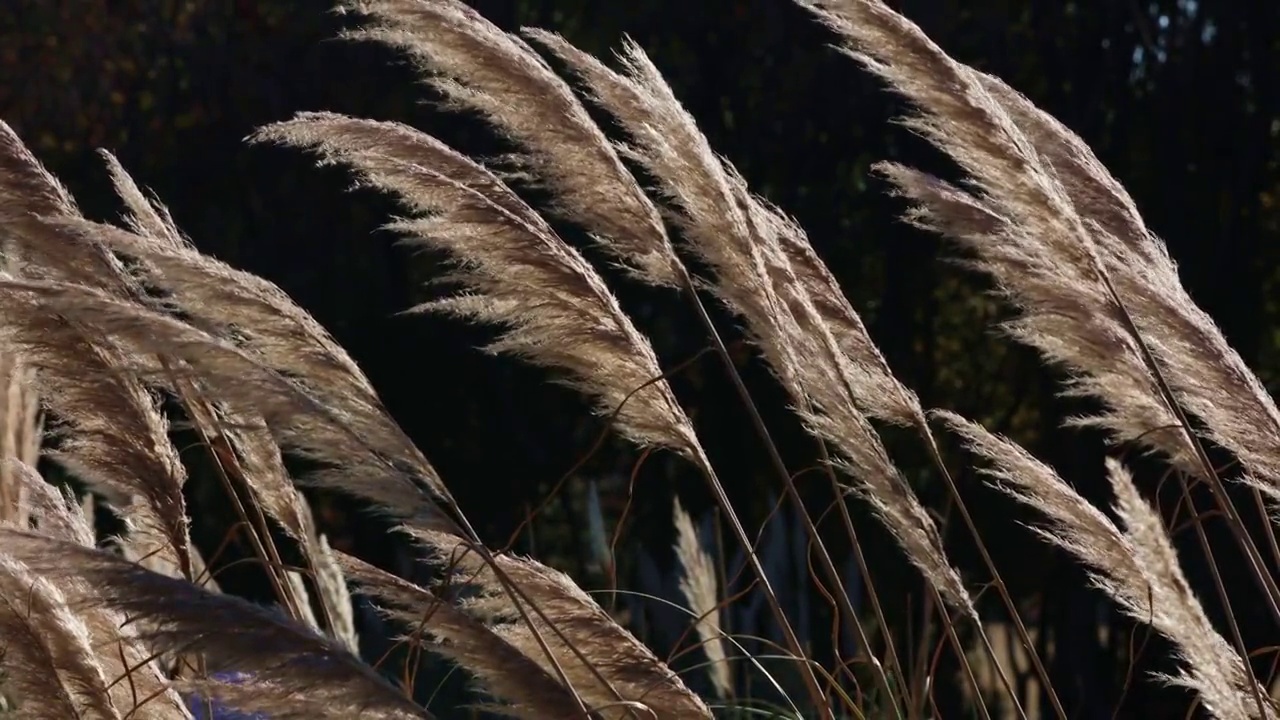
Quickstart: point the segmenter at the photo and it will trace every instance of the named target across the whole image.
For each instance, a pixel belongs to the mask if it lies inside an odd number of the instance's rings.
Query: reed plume
[[[679,582],[679,587],[695,620],[695,627],[700,646],[706,655],[711,679],[718,696],[723,700],[733,696],[732,678],[721,624],[721,615],[716,568],[713,560],[700,540],[692,519],[677,499],[672,507],[676,534],[675,553],[683,572]]]
[[[842,36],[847,52],[915,105],[918,112],[904,123],[949,155],[965,171],[967,187],[960,187],[893,163],[880,164],[879,171],[915,205],[908,219],[955,241],[973,253],[975,267],[991,275],[1023,316],[1007,326],[1013,336],[1037,349],[1049,361],[1069,370],[1068,394],[1089,396],[1103,403],[1103,412],[1076,422],[1104,427],[1118,441],[1135,443],[1163,454],[1180,470],[1202,476],[1209,472],[1165,397],[1123,315],[1128,313],[1178,402],[1203,422],[1205,437],[1234,453],[1248,471],[1273,486],[1280,470],[1280,410],[1210,318],[1187,294],[1164,244],[1146,226],[1131,197],[1079,137],[1000,80],[953,61],[916,26],[877,0],[798,0]]]
[[[31,573],[30,569],[8,557],[0,557],[0,637],[5,638],[6,688],[19,696],[22,715],[37,720],[64,720],[68,718],[91,718],[95,720],[118,720],[122,717],[107,689],[108,681],[91,643],[90,633],[81,618],[71,611],[62,592],[44,576]]]
[[[452,279],[466,286],[468,293],[428,303],[416,309],[449,314],[505,327],[504,335],[486,348],[491,352],[512,354],[567,373],[559,381],[595,399],[598,413],[612,416],[615,428],[640,445],[668,448],[706,465],[691,425],[664,380],[651,346],[625,315],[601,278],[580,254],[561,239],[541,216],[516,196],[496,175],[430,136],[403,125],[350,118],[327,113],[305,113],[294,120],[263,129],[256,137],[317,150],[326,160],[350,165],[368,185],[391,191],[416,215],[390,224],[413,242],[447,251],[457,263]]]
[[[647,707],[660,718],[712,717],[704,702],[687,688],[678,676],[565,575],[535,561],[507,555],[495,555],[496,567],[506,574],[542,612],[531,624],[521,621],[510,597],[502,592],[493,567],[485,564],[479,555],[450,535],[409,528],[405,530],[429,555],[434,564],[448,572],[446,583],[469,591],[459,594],[458,607],[486,624],[527,657],[546,668],[546,660],[534,642],[534,631],[540,631],[561,661],[574,687],[588,704],[609,717],[626,717],[629,703],[638,703]],[[619,707],[618,696],[625,702]]]
[[[1140,495],[1127,470],[1114,459],[1107,462],[1108,478],[1116,498],[1113,508],[1122,523],[1119,527],[1084,499],[1051,469],[1018,445],[950,412],[936,413],[963,440],[967,448],[990,464],[983,468],[992,485],[1042,515],[1045,521],[1034,530],[1043,540],[1063,549],[1086,565],[1095,584],[1135,621],[1147,624],[1173,642],[1186,671],[1170,680],[1197,691],[1211,715],[1220,718],[1274,718],[1277,714],[1264,690],[1258,688],[1244,660],[1213,627],[1183,575],[1170,539],[1158,515]]]
[[[406,626],[409,632],[401,639],[417,644],[428,644],[430,648],[454,660],[477,678],[486,692],[503,703],[502,713],[516,718],[579,717],[582,713],[572,694],[547,670],[489,626],[423,588],[379,569],[352,556],[339,554],[339,561],[345,573],[360,585],[361,592],[376,600],[387,617]]]
[[[569,87],[524,40],[497,27],[458,0],[352,0],[341,6],[369,17],[368,24],[346,34],[347,38],[374,41],[402,50],[416,62],[432,86],[442,93],[452,106],[480,113],[520,150],[509,158],[520,171],[514,175],[552,190],[555,201],[550,210],[581,225],[632,274],[658,286],[681,286],[684,270],[666,234],[659,212],[624,166],[613,147]]]
[[[863,354],[847,357],[814,307],[810,292],[832,282],[812,253],[799,227],[748,190],[745,181],[716,154],[655,66],[639,46],[626,40],[619,56],[624,70],[617,73],[552,33],[530,31],[530,35],[561,58],[585,84],[592,100],[612,114],[633,140],[624,151],[652,173],[675,209],[675,219],[689,248],[716,273],[711,289],[744,323],[748,333],[798,408],[818,401],[822,413],[841,412],[841,418],[832,422],[829,415],[807,415],[811,430],[849,453],[847,469],[862,483],[871,483],[875,489],[867,492],[911,557],[967,613],[972,608],[957,574],[949,567],[934,525],[881,448],[879,438],[846,393],[852,383],[859,404],[875,396],[877,412],[900,421],[909,413],[903,398],[912,397],[891,375],[866,360],[879,355],[867,336],[849,336],[847,324],[840,329],[845,347]],[[791,256],[804,264],[806,284],[799,283],[791,267]],[[842,322],[861,326],[853,313]],[[815,333],[835,344],[823,348]],[[828,295],[823,302],[840,304]]]
[[[319,635],[271,610],[264,609],[234,597],[211,593],[184,581],[154,573],[114,555],[7,528],[0,531],[7,557],[20,561],[38,575],[51,581],[81,580],[95,589],[88,603],[110,607],[128,616],[139,627],[137,638],[153,650],[200,654],[212,673],[232,671],[246,673],[248,678],[235,685],[210,678],[185,681],[182,686],[241,710],[267,713],[274,718],[370,717],[375,718],[431,718],[430,714],[416,705],[336,641]]]

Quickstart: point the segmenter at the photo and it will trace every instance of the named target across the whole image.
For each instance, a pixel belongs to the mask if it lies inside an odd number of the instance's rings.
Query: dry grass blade
[[[605,717],[626,717],[631,711],[617,706],[614,694],[601,681],[601,677],[613,686],[625,701],[643,704],[661,718],[712,717],[709,709],[675,674],[565,575],[533,561],[500,554],[492,559],[542,612],[532,623],[556,654],[578,694]],[[451,568],[450,583],[469,588],[476,594],[463,593],[460,608],[488,625],[529,658],[546,668],[548,662],[534,641],[533,630],[520,620],[510,599],[499,585],[492,568],[458,539],[447,535],[410,528],[406,531],[444,567]],[[593,665],[599,677],[584,666],[580,657],[565,646],[566,640]],[[563,638],[551,629],[552,625],[563,634]]]
[[[639,445],[669,448],[704,464],[692,426],[666,384],[651,346],[625,315],[599,275],[579,253],[559,238],[549,225],[488,170],[427,135],[406,126],[319,113],[309,113],[262,130],[258,137],[317,150],[326,160],[350,165],[367,185],[391,191],[418,216],[393,223],[392,227],[408,235],[412,242],[447,251],[458,263],[453,279],[463,283],[471,293],[431,303],[420,308],[503,326],[507,332],[488,348],[491,352],[513,354],[539,365],[567,372],[564,383],[594,398],[600,414],[612,415],[617,430]]]
[[[696,619],[696,632],[709,664],[709,673],[718,696],[723,700],[733,696],[732,679],[721,628],[719,591],[715,563],[701,543],[691,517],[677,500],[673,507],[676,535],[675,553],[683,571],[678,585]]]
[[[406,639],[420,643],[422,634],[431,639],[431,648],[451,659],[476,677],[485,691],[506,704],[498,710],[507,716],[534,720],[540,718],[569,718],[582,716],[581,706],[555,677],[483,623],[418,586],[347,555],[338,554],[339,562],[349,577],[360,584],[361,591],[378,602],[386,616],[405,625],[408,631]]]
[[[343,6],[373,17],[374,23],[347,36],[377,41],[406,51],[424,68],[433,84],[455,105],[480,112],[523,151],[516,158],[534,181],[548,186],[555,194],[557,211],[586,227],[629,271],[654,284],[673,287],[680,284],[681,268],[656,209],[621,162],[613,148],[570,89],[522,39],[501,30],[458,0],[355,0]]]
[[[1115,508],[1123,527],[1116,526],[1041,462],[1018,445],[952,413],[942,412],[936,414],[965,441],[966,447],[992,464],[984,470],[992,479],[994,486],[1042,514],[1047,522],[1034,529],[1045,540],[1067,551],[1087,566],[1096,584],[1136,621],[1148,624],[1174,643],[1186,671],[1173,680],[1196,691],[1213,716],[1230,720],[1259,717],[1253,677],[1239,654],[1212,626],[1182,573],[1166,530],[1152,508],[1141,498],[1128,473],[1115,461],[1108,463],[1109,478],[1116,495]],[[1264,718],[1276,718],[1275,709],[1266,701]]]
[[[96,589],[90,603],[107,606],[125,614],[138,627],[137,638],[156,651],[201,654],[212,672],[245,672],[241,687],[251,687],[254,692],[238,692],[232,687],[222,688],[211,680],[193,685],[245,711],[268,713],[272,718],[427,718],[431,717],[336,641],[318,635],[276,613],[229,596],[207,592],[187,582],[157,574],[114,555],[14,530],[0,530],[4,553],[52,582],[80,580]]]

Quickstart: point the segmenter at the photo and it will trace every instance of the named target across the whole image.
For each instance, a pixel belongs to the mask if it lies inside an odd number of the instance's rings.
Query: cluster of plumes
[[[257,138],[316,149],[326,160],[351,166],[368,185],[394,193],[415,215],[390,224],[411,242],[445,250],[456,263],[451,279],[466,287],[466,293],[425,304],[418,309],[441,312],[503,327],[505,333],[487,348],[492,352],[511,354],[562,372],[560,381],[596,399],[599,412],[613,419],[614,426],[639,445],[672,449],[701,464],[706,462],[690,422],[664,379],[652,347],[622,310],[600,274],[540,216],[491,171],[429,135],[403,125],[322,113],[306,113],[291,121],[269,126],[258,133]]]
[[[178,690],[272,717],[430,717],[356,656],[348,578],[416,641],[458,662],[514,717],[711,717],[710,710],[673,672],[563,574],[530,560],[489,553],[475,544],[440,477],[384,409],[359,367],[317,323],[274,285],[199,253],[110,155],[107,168],[128,211],[119,226],[89,221],[7,127],[0,125],[0,234],[10,266],[0,276],[0,346],[7,389],[1,474],[0,633],[29,641],[8,679],[32,717],[189,718]],[[894,377],[860,319],[796,222],[763,199],[711,147],[644,51],[627,41],[616,71],[548,31],[525,32],[573,73],[592,101],[616,120],[627,141],[609,141],[571,90],[525,40],[499,29],[456,0],[353,0],[344,6],[372,19],[349,36],[389,44],[409,52],[453,105],[480,113],[517,147],[505,176],[409,126],[314,112],[263,129],[254,139],[305,147],[354,170],[362,183],[395,194],[409,214],[390,225],[414,243],[446,252],[463,293],[421,307],[501,327],[490,349],[554,369],[634,443],[676,451],[713,475],[692,426],[663,377],[656,356],[593,267],[506,183],[534,179],[554,197],[553,212],[583,227],[630,274],[657,287],[697,288],[666,231],[669,219],[689,253],[711,270],[704,286],[739,318],[811,432],[834,451],[836,463],[947,604],[973,618],[978,614],[932,520],[890,458],[871,420],[929,430],[918,398]],[[1212,323],[1188,298],[1161,243],[1146,229],[1130,198],[1080,140],[1005,85],[951,60],[915,27],[877,0],[800,0],[845,38],[849,51],[921,108],[908,124],[952,156],[967,175],[964,188],[895,164],[880,170],[917,204],[912,220],[960,241],[1024,313],[1011,332],[1075,374],[1071,391],[1099,398],[1107,409],[1089,421],[1159,451],[1189,473],[1203,470],[1126,322],[1131,317],[1178,401],[1202,421],[1208,438],[1235,453],[1263,487],[1280,499],[1280,413]],[[1219,718],[1257,717],[1256,688],[1242,658],[1213,630],[1182,575],[1165,531],[1120,465],[1109,466],[1119,527],[1017,446],[951,414],[941,417],[993,466],[997,485],[1046,516],[1045,537],[1080,558],[1124,610],[1174,641],[1186,669],[1180,677]],[[183,471],[158,399],[175,398],[232,486],[251,499],[250,527],[277,523],[301,552],[318,597],[268,542],[257,550],[272,572],[288,617],[197,586],[203,568],[187,534]],[[283,463],[285,450],[320,466],[304,480],[367,499],[404,524],[407,535],[445,572],[438,588],[413,584],[327,547]],[[54,493],[31,468],[38,442],[36,393],[52,414],[53,454],[129,520],[120,554],[96,549],[93,529],[75,503]],[[731,692],[718,625],[715,574],[686,516],[677,508],[678,552],[687,574],[681,583],[722,695]],[[625,157],[653,178],[664,206],[660,211],[623,163]]]
[[[115,504],[126,507],[143,532],[157,534],[157,547],[176,567],[190,567],[183,487],[186,477],[177,453],[168,437],[168,425],[149,389],[128,371],[129,351],[106,332],[78,318],[36,311],[32,295],[17,290],[3,293],[0,338],[7,350],[34,372],[33,390],[60,422],[50,430],[64,440],[54,456]],[[38,279],[26,281],[59,288],[82,283],[105,296],[129,294],[133,289],[118,260],[95,242],[78,242],[60,231],[60,224],[81,217],[68,193],[36,162],[9,127],[0,125],[0,154],[6,175],[0,178],[0,217],[7,219],[4,238],[11,270]],[[12,286],[24,284],[8,274],[0,282]]]
[[[346,36],[380,42],[405,51],[427,72],[428,81],[457,107],[481,113],[523,151],[510,159],[522,171],[521,177],[543,184],[555,193],[558,212],[583,226],[634,274],[663,286],[678,286],[683,271],[669,240],[657,209],[622,164],[616,152],[569,87],[525,41],[498,28],[463,3],[452,0],[426,3],[413,0],[350,0],[341,7],[368,17],[370,23]]]
[[[976,617],[971,597],[946,557],[937,527],[888,456],[867,415],[902,425],[924,425],[924,415],[914,395],[894,378],[860,320],[798,226],[748,190],[744,180],[716,154],[651,60],[629,40],[619,55],[623,70],[616,72],[554,33],[527,28],[523,35],[555,56],[582,84],[589,100],[614,117],[629,141],[610,143],[595,126],[571,90],[522,37],[502,31],[457,0],[425,3],[408,0],[350,2],[343,6],[372,18],[372,25],[351,35],[400,47],[422,65],[428,80],[456,106],[481,114],[518,149],[512,160],[552,195],[557,213],[589,231],[623,268],[654,287],[695,286],[660,222],[664,214],[679,231],[687,249],[714,272],[707,287],[739,317],[813,433],[838,451],[840,465],[944,599],[971,617]],[[418,237],[467,258],[467,285],[483,281],[481,297],[463,306],[472,315],[529,330],[508,335],[498,349],[516,349],[552,315],[541,307],[528,322],[498,300],[517,292],[523,308],[542,288],[513,286],[509,278],[478,277],[471,270],[508,251],[506,229],[488,232],[482,245],[464,242],[451,212],[440,215],[434,183],[458,195],[457,181],[487,189],[497,182],[452,159],[442,163],[430,139],[407,128],[312,114],[266,132],[268,137],[320,148],[328,158],[353,165],[369,184],[393,191],[418,211],[438,213],[429,223],[397,223]],[[654,179],[665,207],[658,211],[618,157],[634,161]],[[513,239],[503,269],[522,266],[527,249]],[[587,368],[585,390],[602,382],[598,362]],[[449,184],[422,168],[430,160],[432,171],[453,176]],[[603,378],[613,383],[626,377],[614,371]],[[558,365],[578,373],[570,358]],[[565,289],[575,287],[571,277],[560,281]],[[534,362],[555,363],[529,353]],[[537,216],[527,224],[542,229]]]
[[[431,468],[380,408],[367,381],[342,349],[279,289],[251,275],[233,270],[191,249],[160,204],[146,197],[114,158],[106,154],[108,169],[127,210],[121,227],[93,222],[81,216],[72,200],[5,125],[0,131],[5,177],[0,178],[0,209],[12,272],[3,277],[1,334],[7,348],[35,373],[33,387],[54,416],[52,454],[116,508],[129,525],[125,550],[193,581],[201,573],[187,533],[188,519],[182,491],[186,476],[157,399],[161,392],[179,400],[188,420],[215,455],[220,469],[299,544],[309,567],[318,578],[328,562],[301,499],[284,471],[279,444],[311,455],[343,472],[337,485],[380,488],[379,497],[400,499],[405,513],[424,506],[421,493],[403,477],[411,472],[439,485]],[[387,457],[399,462],[396,477],[413,491],[392,493],[374,480],[389,474]],[[328,621],[340,622],[348,613],[340,602],[323,613]],[[340,591],[332,584],[319,595],[324,605]],[[289,604],[298,612],[306,605],[292,592]],[[281,567],[277,554],[264,552],[274,567]]]
[[[1147,228],[1131,197],[1078,136],[997,78],[979,72],[948,57],[915,26],[877,0],[801,0],[839,33],[849,53],[919,108],[905,123],[955,160],[966,174],[963,187],[900,165],[884,163],[879,170],[915,205],[909,219],[955,241],[972,253],[973,265],[993,276],[1003,294],[1024,313],[1008,327],[1014,336],[1072,373],[1071,393],[1096,398],[1106,409],[1081,421],[1107,429],[1119,441],[1134,442],[1161,453],[1181,470],[1197,476],[1206,472],[1165,399],[1107,284],[1108,277],[1179,403],[1202,421],[1207,438],[1235,454],[1245,469],[1274,489],[1280,481],[1280,413],[1264,387],[1184,289],[1164,244]]]
[[[6,653],[6,690],[12,691],[24,718],[190,718],[179,690],[207,696],[235,694],[196,669],[251,669],[256,689],[231,705],[273,711],[276,717],[315,717],[333,710],[301,687],[323,673],[302,674],[285,662],[292,656],[317,657],[321,645],[346,658],[343,677],[363,667],[364,682],[378,681],[363,693],[348,686],[346,703],[406,701],[351,654],[355,641],[350,601],[334,555],[315,530],[304,501],[285,476],[278,447],[261,423],[234,421],[261,417],[248,396],[238,403],[223,388],[234,385],[233,367],[207,373],[186,360],[219,349],[265,377],[270,369],[228,342],[178,321],[175,316],[199,317],[199,299],[174,291],[162,307],[136,274],[147,270],[150,288],[181,285],[184,293],[198,293],[192,274],[177,281],[146,264],[148,252],[193,254],[160,206],[146,198],[114,159],[107,155],[109,172],[129,211],[123,228],[90,223],[6,126],[0,126],[0,212],[8,265],[0,326],[9,371],[1,480],[17,505],[4,513],[2,623],[23,657]],[[234,448],[218,457],[225,472],[247,467],[254,480],[243,487],[298,543],[312,573],[330,636],[217,593],[187,535],[189,519],[182,493],[185,476],[157,398],[161,391],[178,398],[211,449]],[[114,552],[98,549],[91,516],[70,497],[61,497],[33,468],[41,443],[34,396],[52,413],[49,457],[60,462],[117,511],[126,524]],[[305,585],[294,582],[289,607],[317,625]],[[166,336],[186,338],[188,345],[164,343]],[[295,676],[293,687],[278,674]]]
[[[628,41],[619,55],[623,71],[614,71],[552,33],[530,31],[530,35],[556,55],[583,81],[592,100],[612,115],[631,138],[620,149],[653,176],[673,209],[670,213],[689,250],[714,272],[709,288],[740,320],[811,431],[838,452],[840,466],[855,483],[854,490],[871,504],[913,561],[948,602],[972,616],[973,604],[956,570],[949,564],[935,524],[890,459],[868,416],[903,425],[922,424],[924,415],[914,394],[895,378],[857,315],[797,224],[751,191],[732,166],[717,156],[653,63],[637,45]]]
[[[709,710],[675,675],[563,576],[531,561],[494,558],[463,538],[448,493],[428,463],[384,411],[365,376],[331,337],[274,285],[200,254],[182,237],[162,207],[144,195],[112,157],[107,164],[129,213],[120,227],[88,221],[6,127],[10,180],[0,204],[9,219],[4,236],[20,271],[3,275],[3,338],[32,387],[9,390],[6,422],[26,421],[30,428],[7,428],[1,448],[14,455],[3,476],[17,501],[2,530],[7,634],[41,639],[7,682],[31,717],[190,718],[179,693],[271,717],[430,717],[358,657],[347,577],[376,599],[427,591],[338,555],[317,532],[309,508],[283,466],[282,450],[301,453],[324,466],[305,480],[366,498],[425,537],[470,548],[478,567],[495,562],[483,611],[452,607],[453,630],[433,625],[429,644],[472,671],[514,717],[616,716],[710,717]],[[513,332],[506,341],[560,368],[581,371],[589,359],[568,349],[586,335],[589,357],[621,375],[616,385],[586,385],[605,402],[622,404],[622,384],[638,388],[659,374],[654,356],[589,265],[485,169],[446,149],[430,166],[452,157],[470,189],[440,175],[436,209],[448,208],[457,224],[448,227],[464,244],[471,221],[503,227],[525,244],[489,261],[490,288],[506,258],[523,258],[525,275],[509,277],[516,287],[542,286],[546,322],[530,320],[541,336]],[[300,549],[307,567],[287,570],[273,546],[259,551],[278,576],[283,614],[219,594],[187,536],[182,471],[156,396],[162,391],[178,399],[217,463],[246,494],[251,513],[265,513]],[[96,548],[93,529],[75,504],[62,502],[27,463],[39,447],[29,391],[39,391],[59,422],[55,456],[115,506],[128,525],[116,552]],[[636,441],[702,457],[688,424],[665,383],[625,406],[618,421]],[[530,595],[539,620],[517,632],[515,597]],[[606,678],[582,693],[574,686],[590,676]],[[457,298],[446,303],[456,312],[477,299]],[[548,657],[542,636],[554,635]]]
[[[908,220],[951,239],[971,253],[969,264],[993,277],[1002,295],[1023,312],[1006,329],[1071,374],[1066,391],[1101,402],[1102,412],[1072,422],[1105,428],[1117,442],[1132,442],[1161,454],[1177,469],[1198,477],[1210,474],[1189,433],[1194,430],[1237,456],[1252,483],[1276,499],[1280,449],[1280,413],[1258,380],[1182,286],[1164,244],[1147,229],[1131,197],[1081,139],[1006,84],[951,59],[917,27],[877,0],[800,0],[841,37],[846,52],[912,102],[918,110],[904,123],[954,159],[965,175],[961,186],[895,163],[884,163],[877,169],[913,204]],[[950,415],[947,421],[999,467],[1002,486],[1049,518],[1056,535],[1046,535],[1094,569],[1103,588],[1134,618],[1150,622],[1178,645],[1188,669],[1181,680],[1195,688],[1219,717],[1256,717],[1252,681],[1237,651],[1213,631],[1185,583],[1158,519],[1139,497],[1122,468],[1112,465],[1110,475],[1124,529],[1119,531],[1018,448]],[[1193,429],[1180,420],[1176,409],[1185,408],[1201,422]]]
[[[461,106],[481,112],[524,151],[519,157],[553,193],[561,212],[605,241],[604,247],[642,279],[657,286],[673,286],[685,272],[652,205],[618,160],[618,152],[642,165],[655,178],[688,247],[716,272],[710,289],[745,321],[746,328],[796,402],[817,408],[810,416],[815,432],[846,454],[848,470],[907,547],[909,554],[956,604],[971,611],[971,604],[957,574],[946,562],[936,528],[892,464],[863,413],[908,425],[923,417],[915,397],[893,377],[859,319],[798,227],[747,191],[743,180],[715,154],[656,68],[639,47],[628,41],[621,54],[624,72],[615,72],[553,33],[529,29],[525,34],[557,56],[585,83],[590,99],[611,114],[630,136],[632,142],[609,145],[565,85],[524,41],[493,26],[460,3],[358,2],[351,7],[377,18],[376,28],[356,33],[409,50],[432,74],[433,83]],[[829,325],[838,337],[814,356],[814,335],[830,335]],[[395,177],[380,177],[375,184],[402,191]],[[791,313],[790,302],[804,306],[799,319]]]

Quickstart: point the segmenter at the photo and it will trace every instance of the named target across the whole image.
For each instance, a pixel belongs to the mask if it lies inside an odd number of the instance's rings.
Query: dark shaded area
[[[364,367],[397,419],[438,467],[476,527],[501,545],[558,479],[585,457],[604,427],[574,394],[551,384],[546,373],[475,351],[490,333],[433,317],[395,315],[426,297],[420,283],[434,272],[430,258],[414,258],[378,229],[393,207],[369,192],[343,193],[348,178],[295,152],[243,143],[253,128],[303,110],[328,110],[412,123],[469,152],[488,154],[502,148],[481,124],[424,105],[429,95],[390,51],[331,40],[346,21],[321,2],[10,0],[0,12],[0,112],[95,216],[118,212],[93,147],[111,148],[140,182],[156,190],[200,248],[279,283],[338,337]],[[852,62],[825,46],[833,40],[787,0],[596,2],[585,0],[478,0],[472,5],[501,26],[535,25],[557,30],[587,50],[604,54],[627,32],[649,52],[711,140],[761,192],[799,219],[865,319],[891,364],[928,406],[955,409],[1023,442],[1098,503],[1108,502],[1099,438],[1058,428],[1063,418],[1088,409],[1055,398],[1055,379],[1027,352],[991,332],[1008,311],[982,296],[983,281],[944,262],[941,244],[896,222],[900,207],[867,172],[871,162],[892,157],[946,173],[939,158],[890,120],[905,109]],[[1266,382],[1280,374],[1276,301],[1280,176],[1274,159],[1280,118],[1280,3],[1191,0],[1049,2],[913,0],[895,3],[952,55],[1004,78],[1083,136],[1131,191],[1152,228],[1165,238],[1190,292]],[[1055,684],[1076,718],[1108,718],[1121,699],[1131,659],[1137,671],[1170,670],[1162,644],[1151,641],[1140,658],[1129,658],[1131,628],[1085,582],[1084,573],[1028,536],[1014,508],[964,473],[959,482],[1028,620],[1052,636]],[[606,516],[614,522],[626,501],[628,475],[637,473],[624,547],[645,547],[667,566],[672,492],[697,514],[711,506],[698,478],[671,458],[640,459],[634,450],[612,439],[580,468],[567,493],[517,546],[581,573],[588,553],[580,536],[583,478],[599,478]],[[759,522],[778,483],[722,371],[708,355],[672,379],[745,517]],[[677,298],[619,282],[618,293],[669,368],[685,361],[706,344],[688,308]],[[1252,649],[1280,641],[1223,527],[1210,523],[1236,615]],[[918,613],[922,589],[887,537],[868,521],[863,532],[878,586],[895,614]],[[794,471],[816,458],[763,368],[743,352],[743,366]],[[379,560],[393,563],[380,529],[339,501],[319,510],[331,534]],[[1140,681],[1124,693],[1122,717],[1181,717],[1188,697]],[[945,511],[945,497],[914,440],[887,431],[890,448],[930,506]],[[216,485],[197,482],[201,544],[216,547],[226,510]],[[1211,613],[1220,614],[1195,537],[1178,535],[1189,576]],[[987,579],[961,527],[949,523],[953,555],[975,584]],[[251,569],[226,573],[223,584],[249,595],[262,592]],[[811,482],[815,509],[829,502],[819,482]],[[1171,483],[1159,497],[1169,510],[1177,499]],[[832,548],[842,555],[840,528],[831,523]],[[1154,496],[1159,475],[1139,476]],[[822,628],[824,607],[816,602],[814,625]],[[1269,654],[1255,664],[1268,673]]]

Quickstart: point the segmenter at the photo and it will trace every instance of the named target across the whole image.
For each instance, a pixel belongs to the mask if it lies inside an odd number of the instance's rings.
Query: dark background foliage
[[[156,190],[200,249],[278,282],[331,330],[365,368],[393,413],[436,464],[477,528],[501,545],[569,470],[575,479],[517,545],[582,573],[582,478],[599,479],[606,516],[614,523],[634,486],[622,547],[644,548],[669,565],[670,499],[675,491],[696,514],[710,507],[694,477],[669,458],[642,458],[616,439],[589,453],[604,427],[573,394],[549,383],[547,374],[475,350],[489,334],[442,319],[396,314],[427,296],[420,283],[434,272],[431,258],[413,257],[377,228],[393,207],[370,192],[343,193],[348,178],[297,153],[242,142],[254,128],[302,110],[328,110],[413,123],[472,153],[490,154],[503,148],[480,122],[435,110],[411,70],[389,51],[332,40],[346,20],[314,0],[7,0],[0,15],[0,113],[77,195],[89,213],[107,218],[117,211],[94,147],[112,149],[141,183]],[[1055,376],[992,329],[1009,311],[983,296],[983,282],[948,263],[942,244],[896,222],[901,208],[867,172],[871,162],[896,157],[945,173],[948,167],[891,120],[906,109],[827,43],[833,40],[787,0],[601,2],[586,0],[475,0],[472,5],[501,26],[535,25],[559,31],[587,50],[606,54],[626,32],[649,52],[712,141],[761,192],[802,221],[896,370],[930,407],[954,408],[1020,440],[1096,501],[1107,503],[1099,437],[1058,428],[1063,418],[1089,408],[1056,398]],[[955,57],[1001,76],[1081,134],[1132,192],[1151,226],[1166,240],[1191,293],[1268,384],[1280,373],[1276,294],[1280,178],[1275,159],[1280,121],[1280,4],[1231,0],[1083,0],[1075,2],[898,0],[893,3]],[[1054,635],[1054,682],[1077,717],[1109,717],[1116,706],[1136,717],[1179,717],[1188,698],[1142,684],[1124,692],[1127,669],[1165,669],[1158,644],[1130,653],[1131,626],[1119,621],[1069,562],[1032,541],[1013,508],[965,474],[961,485],[1027,618]],[[706,355],[673,378],[744,515],[759,520],[778,484],[718,365]],[[620,282],[618,292],[669,368],[695,355],[705,342],[678,299]],[[741,352],[742,363],[796,472],[813,463],[813,447],[788,417],[779,393],[749,352]],[[922,595],[888,537],[863,524],[874,576],[899,617]],[[1251,649],[1277,640],[1229,540],[1217,553]],[[325,501],[320,514],[338,542],[383,557],[382,530],[343,502]],[[948,507],[918,447],[889,433],[891,450],[927,501],[945,515]],[[1190,575],[1212,613],[1219,613],[1198,547],[1178,535]],[[986,580],[962,529],[950,521],[949,545],[975,585]],[[221,515],[212,492],[197,527],[203,545],[217,546]],[[1143,486],[1172,514],[1176,497],[1155,472],[1142,474]],[[252,570],[226,572],[223,583],[240,593],[261,593]],[[813,482],[815,509],[830,501]]]

